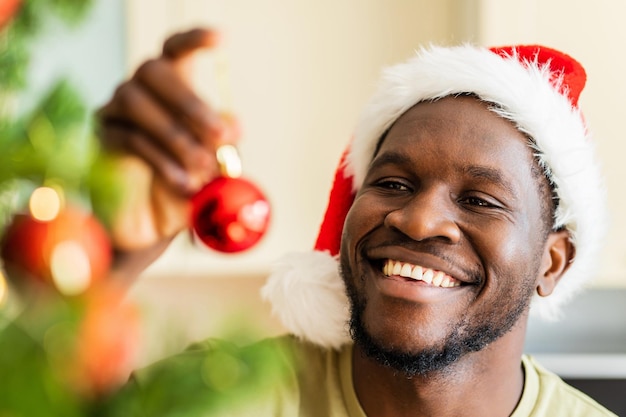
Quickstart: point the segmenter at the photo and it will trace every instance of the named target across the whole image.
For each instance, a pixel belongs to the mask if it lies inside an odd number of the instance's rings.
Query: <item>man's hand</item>
[[[162,55],[141,65],[132,78],[119,86],[111,99],[99,112],[103,146],[118,155],[119,165],[126,177],[124,202],[111,230],[114,247],[123,253],[140,253],[159,248],[157,256],[177,233],[189,226],[189,197],[219,173],[214,151],[220,144],[236,142],[238,135],[234,119],[219,114],[195,94],[190,83],[191,75],[190,70],[195,52],[215,47],[218,39],[217,33],[209,30],[197,29],[174,35],[164,43]]]

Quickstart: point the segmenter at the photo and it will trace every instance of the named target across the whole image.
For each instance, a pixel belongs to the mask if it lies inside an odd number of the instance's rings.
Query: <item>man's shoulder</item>
[[[533,380],[536,381],[536,387],[529,387],[529,390],[534,390],[536,397],[534,403],[533,412],[529,415],[533,417],[548,416],[591,417],[616,417],[616,415],[601,405],[596,401],[586,394],[566,383],[556,374],[548,370],[540,364],[531,356],[525,356],[523,360],[526,373],[526,380],[527,384],[534,384]]]

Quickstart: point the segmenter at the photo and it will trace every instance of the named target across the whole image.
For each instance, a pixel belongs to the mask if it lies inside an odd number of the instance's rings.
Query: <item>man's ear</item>
[[[547,239],[542,259],[540,274],[537,284],[537,291],[540,296],[547,296],[551,294],[558,283],[560,279],[569,267],[575,255],[575,249],[570,239],[569,233],[565,230],[561,230],[550,233]]]

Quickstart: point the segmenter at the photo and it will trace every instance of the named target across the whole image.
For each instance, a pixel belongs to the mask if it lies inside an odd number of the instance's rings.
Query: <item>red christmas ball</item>
[[[245,179],[241,178],[219,177],[208,184],[195,195],[192,200],[192,226],[195,233],[200,240],[209,247],[221,252],[231,253],[243,251],[256,244],[264,235],[268,227],[270,215],[270,206],[266,198],[256,185]]]
[[[85,299],[85,308],[81,323],[77,333],[76,351],[69,366],[69,374],[73,374],[75,386],[85,394],[96,396],[106,394],[122,385],[127,379],[136,365],[141,344],[141,325],[139,308],[131,302],[126,301],[123,289],[108,285],[100,286],[99,291],[90,293]]]
[[[106,231],[96,218],[89,214],[75,208],[64,208],[53,219],[46,221],[38,220],[29,214],[16,214],[6,230],[2,240],[1,254],[5,265],[10,272],[9,277],[21,279],[25,277],[54,286],[64,295],[77,295],[106,277],[112,258],[110,242]]]

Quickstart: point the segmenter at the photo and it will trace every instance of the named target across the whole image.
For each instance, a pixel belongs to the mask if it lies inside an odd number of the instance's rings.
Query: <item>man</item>
[[[422,50],[412,60],[387,70],[379,89],[366,108],[344,159],[338,169],[327,212],[313,254],[289,254],[262,291],[293,336],[269,341],[293,354],[289,378],[255,408],[254,415],[354,416],[611,416],[609,412],[541,367],[522,353],[529,312],[550,317],[588,281],[603,233],[604,195],[584,121],[576,105],[585,80],[584,69],[570,57],[548,48],[536,46],[492,49],[463,46]],[[155,175],[147,203],[122,227],[115,229],[118,247],[126,254],[125,266],[138,270],[156,256],[173,234],[185,228],[188,196],[217,174],[214,149],[237,138],[232,120],[222,118],[195,97],[184,82],[185,57],[196,48],[214,44],[212,32],[194,31],[174,36],[165,43],[163,56],[139,69],[134,78],[121,87],[102,113],[104,142],[129,150],[152,166]],[[141,224],[142,228],[129,234],[132,225]]]

